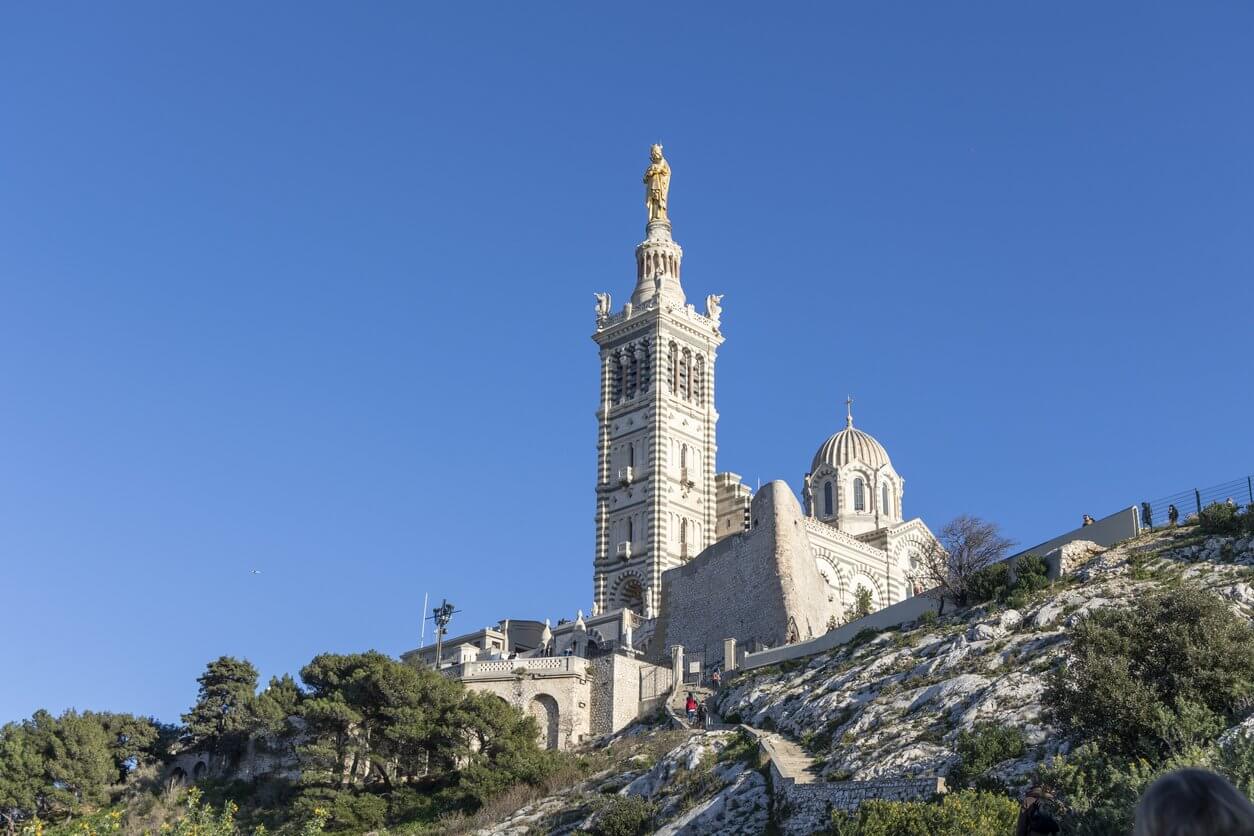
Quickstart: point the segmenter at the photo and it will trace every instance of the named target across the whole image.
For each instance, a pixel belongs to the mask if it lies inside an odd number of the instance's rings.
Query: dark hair
[[[1143,794],[1137,806],[1134,836],[1249,836],[1254,833],[1254,805],[1221,775],[1202,769],[1188,768],[1168,773],[1157,779]]]

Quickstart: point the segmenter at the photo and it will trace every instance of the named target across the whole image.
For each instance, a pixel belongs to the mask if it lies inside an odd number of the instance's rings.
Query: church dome
[[[887,451],[875,438],[853,426],[850,401],[846,427],[829,438],[821,445],[814,457],[811,467],[811,472],[817,472],[823,464],[838,468],[856,462],[869,466],[872,470],[891,464]]]

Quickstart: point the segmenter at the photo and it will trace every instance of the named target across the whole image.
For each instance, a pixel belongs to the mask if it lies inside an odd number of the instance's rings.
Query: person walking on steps
[[[688,721],[691,723],[695,721],[697,708],[697,703],[692,692],[688,692],[685,704],[685,708]]]
[[[715,668],[712,674],[711,679],[712,684],[715,691],[719,690],[721,686],[721,674],[719,669]]]

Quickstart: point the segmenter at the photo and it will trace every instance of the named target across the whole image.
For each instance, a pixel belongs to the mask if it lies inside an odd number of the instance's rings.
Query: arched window
[[[688,553],[687,545],[688,543],[688,521],[686,518],[682,518],[680,522],[679,534],[680,536],[680,548],[681,556],[686,557]]]
[[[698,355],[696,359],[694,383],[694,394],[693,401],[699,406],[704,406],[705,373],[704,360],[703,356]]]
[[[691,385],[692,363],[691,353],[689,349],[683,349],[681,358],[679,364],[679,378],[678,393],[681,398],[686,401],[691,399]]]
[[[680,465],[682,471],[686,471],[688,464],[688,448],[686,444],[681,444]]]
[[[668,348],[669,374],[667,380],[669,391],[673,394],[677,393],[679,389],[679,363],[678,348],[676,342],[670,342]]]
[[[635,467],[634,443],[628,442],[628,467]]]
[[[861,477],[856,477],[853,484],[854,498],[854,511],[866,511],[865,489],[864,482]]]
[[[833,514],[834,499],[833,494],[833,487],[831,481],[824,482],[823,495],[824,493],[824,515],[830,518]]]
[[[629,542],[634,542],[634,526],[632,517],[628,517],[626,521],[626,540]]]
[[[886,483],[882,485],[881,498],[881,513],[887,515],[891,515],[892,512],[890,504],[889,491],[888,485]]]

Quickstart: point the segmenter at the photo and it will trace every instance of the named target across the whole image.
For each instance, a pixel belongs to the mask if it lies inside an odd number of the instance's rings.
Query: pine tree
[[[256,693],[258,674],[253,665],[247,661],[224,656],[208,664],[205,673],[198,678],[199,691],[196,703],[182,719],[187,728],[187,735],[193,745],[204,748],[217,755],[231,756],[241,751],[249,734],[256,727]]]

